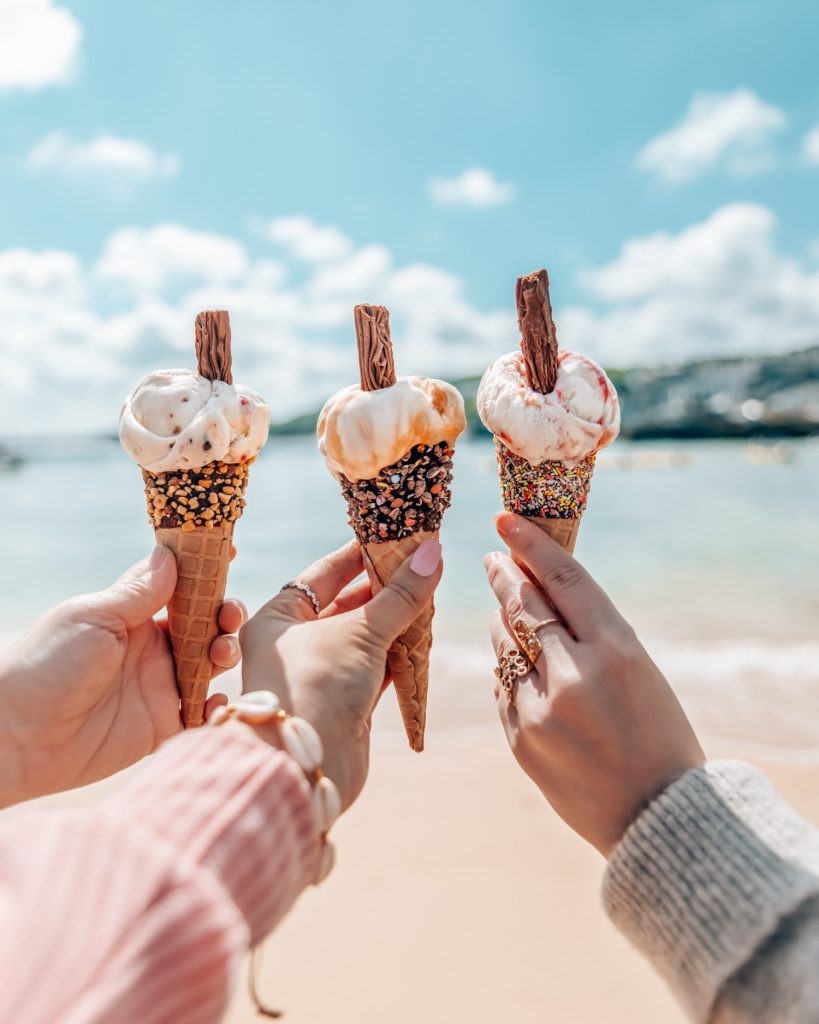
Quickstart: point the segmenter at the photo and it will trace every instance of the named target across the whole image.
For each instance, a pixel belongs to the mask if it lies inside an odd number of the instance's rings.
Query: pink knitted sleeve
[[[249,728],[234,724],[188,732],[166,743],[135,779],[103,803],[90,808],[54,811],[6,811],[0,818],[0,961],[4,980],[0,988],[0,1021],[21,1024],[206,1024],[222,1019],[242,954],[273,928],[316,874],[319,848],[306,779],[290,757],[262,743]]]

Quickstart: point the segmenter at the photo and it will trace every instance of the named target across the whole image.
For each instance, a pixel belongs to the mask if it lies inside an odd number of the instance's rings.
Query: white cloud
[[[139,140],[105,134],[101,134],[86,142],[74,141],[63,132],[53,131],[36,143],[25,158],[25,164],[29,169],[37,171],[48,171],[70,176],[108,176],[131,179],[148,179],[158,177],[172,177],[179,171],[180,161],[175,155],[158,153],[149,145]]]
[[[637,156],[637,166],[645,171],[652,172],[671,184],[684,183],[719,167],[735,174],[750,174],[766,169],[776,160],[771,145],[772,137],[785,126],[786,118],[780,109],[764,101],[750,89],[741,88],[729,93],[703,93],[694,96],[684,116],[677,126],[649,141]]]
[[[357,301],[382,302],[390,308],[398,371],[448,377],[481,372],[491,359],[518,343],[511,291],[502,309],[480,310],[468,298],[462,276],[427,263],[401,264],[384,245],[353,246],[346,256],[305,269],[295,257],[284,262],[265,255],[252,259],[238,240],[172,223],[148,228],[124,228],[109,236],[97,261],[86,264],[67,251],[0,250],[0,377],[11,385],[0,408],[0,433],[113,428],[121,399],[140,375],[155,366],[193,365],[193,320],[200,308],[228,308],[232,317],[236,377],[263,392],[279,419],[319,406],[333,390],[355,379],[357,373],[352,308]],[[774,215],[763,206],[734,203],[677,233],[661,232],[629,240],[615,260],[581,274],[588,303],[560,309],[561,285],[555,280],[556,317],[561,344],[587,352],[610,365],[672,363],[689,357],[784,351],[819,341],[819,271],[776,250]]]
[[[97,260],[88,266],[68,252],[0,251],[0,322],[9,328],[0,334],[0,374],[15,385],[0,409],[0,435],[13,432],[112,429],[121,399],[139,376],[154,366],[193,364],[193,320],[200,308],[228,308],[232,317],[236,377],[258,388],[270,401],[279,419],[320,405],[333,390],[355,379],[357,373],[352,306],[360,300],[389,304],[400,373],[424,372],[443,376],[477,370],[514,339],[514,314],[511,306],[501,313],[483,313],[465,299],[462,279],[429,264],[397,265],[391,252],[382,245],[351,246],[345,255],[309,267],[306,275],[295,254],[287,263],[264,256],[251,260],[238,240],[170,223],[148,228],[122,228],[107,239]],[[329,238],[336,229],[313,224],[319,237]]]
[[[453,179],[433,179],[428,183],[427,190],[430,197],[436,204],[480,208],[502,205],[512,201],[517,193],[517,188],[512,182],[499,182],[490,170],[482,168],[469,168]]]
[[[97,277],[101,280],[119,282],[138,292],[160,291],[169,286],[193,281],[224,282],[235,280],[246,272],[248,265],[247,255],[243,246],[231,238],[207,232],[196,231],[170,222],[147,229],[133,227],[118,229],[106,242],[100,259],[96,266]]]
[[[781,352],[819,342],[819,275],[799,260],[778,252],[774,244],[775,218],[770,209],[754,204],[739,203],[723,206],[706,219],[675,234],[662,232],[627,241],[613,262],[581,273],[581,281],[603,309],[571,308],[560,311],[558,320],[560,341],[568,347],[586,351],[610,365],[647,364],[682,361],[686,358]]]
[[[318,225],[309,217],[298,215],[273,219],[263,226],[263,232],[269,240],[280,245],[295,258],[308,263],[321,263],[345,257],[352,251],[353,245],[350,239],[335,227]]]
[[[819,165],[819,124],[808,131],[803,138],[802,143],[802,155],[806,162],[812,165]]]
[[[82,33],[81,26],[68,9],[49,0],[0,0],[0,92],[14,90],[34,90],[47,86],[66,82],[71,78],[77,59]]]

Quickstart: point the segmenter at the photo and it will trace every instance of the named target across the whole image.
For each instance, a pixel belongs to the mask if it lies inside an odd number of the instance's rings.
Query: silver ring
[[[284,584],[280,589],[280,593],[288,589],[296,589],[305,595],[310,601],[317,617],[320,615],[321,609],[320,603],[318,597],[312,587],[300,580],[293,580]]]

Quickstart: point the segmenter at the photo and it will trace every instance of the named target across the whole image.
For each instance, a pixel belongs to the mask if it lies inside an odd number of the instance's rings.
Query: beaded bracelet
[[[283,748],[301,768],[312,788],[312,806],[321,844],[321,853],[317,875],[313,884],[318,885],[326,878],[334,864],[335,856],[334,847],[328,841],[328,832],[342,810],[341,797],[335,785],[323,772],[321,766],[324,759],[323,743],[312,725],[303,719],[289,715],[284,711],[276,694],[270,691],[260,690],[245,693],[229,704],[216,707],[209,717],[208,725],[218,726],[234,718],[251,725],[277,723]]]

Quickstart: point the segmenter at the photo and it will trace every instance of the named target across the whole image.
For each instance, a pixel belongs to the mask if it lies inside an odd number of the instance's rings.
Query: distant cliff
[[[804,436],[819,431],[819,345],[803,351],[786,355],[698,361],[675,367],[651,369],[607,370],[619,392],[622,410],[623,436],[638,439],[678,439],[757,436]],[[471,434],[486,433],[475,412],[475,399],[479,377],[453,381],[464,395]],[[311,433],[315,429],[317,411],[274,426],[270,432],[281,435]]]
[[[672,369],[634,370],[612,375],[621,397],[624,436],[636,438],[685,438],[746,436],[757,435],[800,436],[819,431],[819,345],[803,351],[780,356],[700,361]]]

